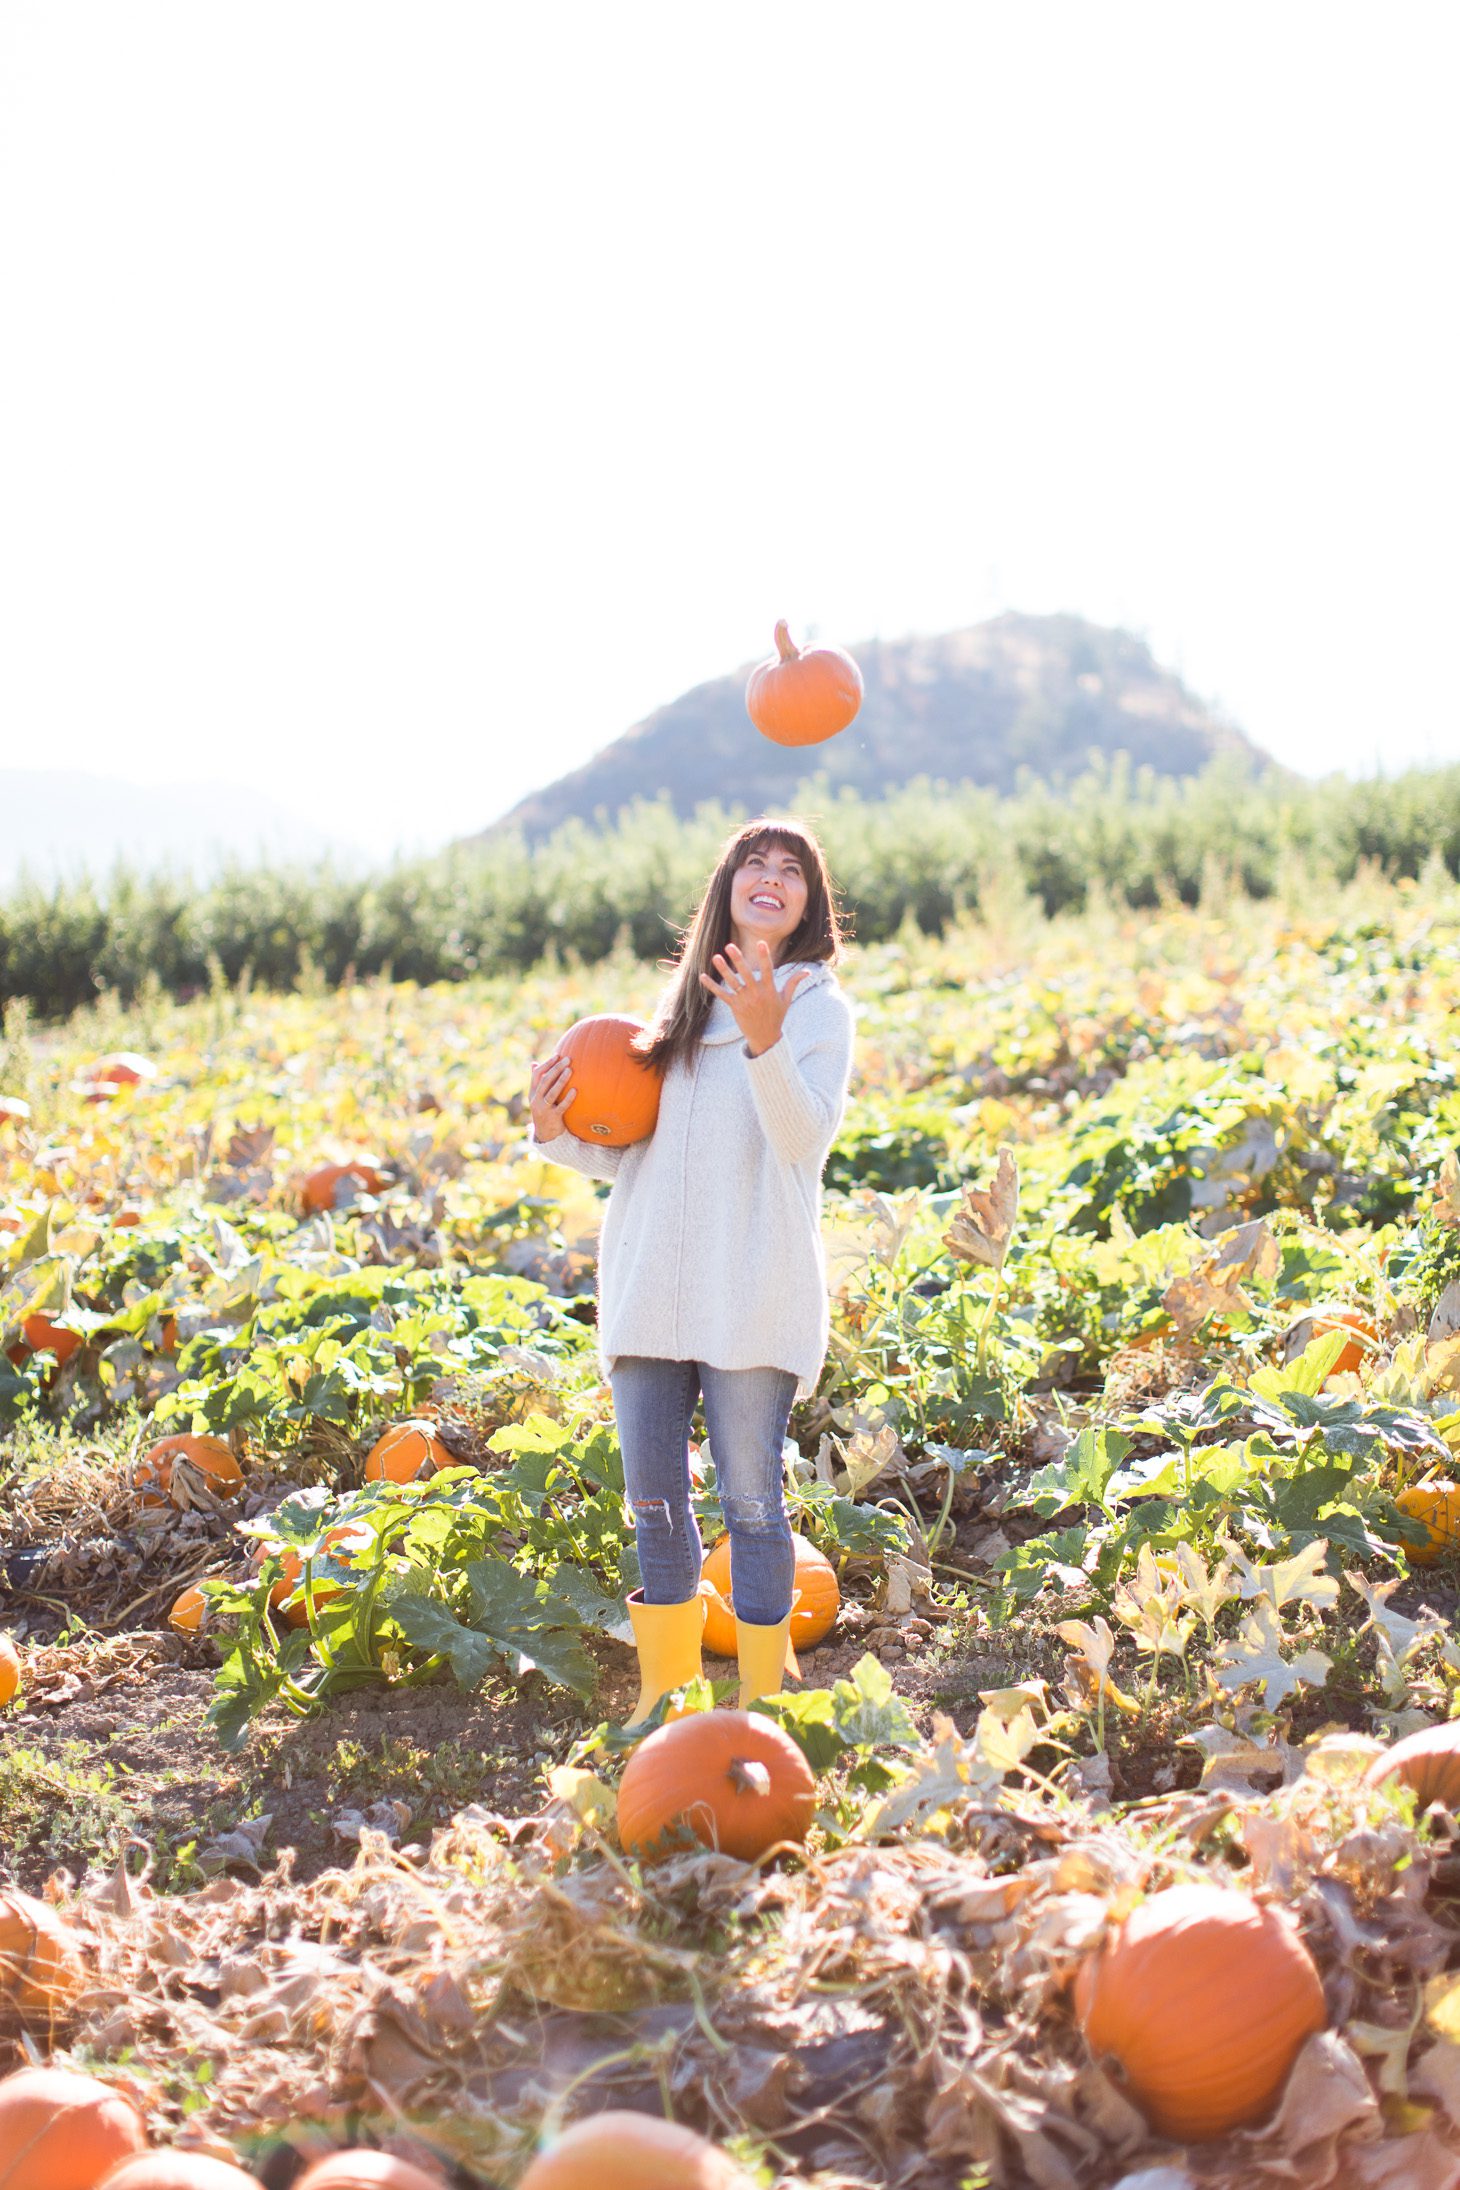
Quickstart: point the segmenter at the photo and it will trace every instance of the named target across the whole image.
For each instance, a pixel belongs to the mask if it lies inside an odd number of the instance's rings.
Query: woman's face
[[[774,962],[780,961],[782,947],[802,922],[808,899],[808,885],[803,862],[795,852],[772,845],[748,854],[733,875],[731,890],[731,917],[734,940],[743,953],[753,956],[757,942],[767,942]]]

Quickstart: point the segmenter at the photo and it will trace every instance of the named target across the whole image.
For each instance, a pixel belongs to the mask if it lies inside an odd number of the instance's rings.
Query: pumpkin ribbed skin
[[[656,1846],[662,1835],[683,1825],[707,1846],[752,1862],[779,1841],[803,1842],[817,1807],[814,1778],[803,1754],[791,1737],[764,1716],[739,1711],[694,1713],[664,1725],[642,1741],[631,1755],[621,1780],[617,1808],[618,1835],[625,1849],[651,1858],[665,1851]]]
[[[198,2152],[156,2150],[131,2160],[104,2178],[99,2190],[259,2190],[257,2178],[239,2168]]]
[[[776,654],[752,670],[746,689],[746,706],[752,720],[763,735],[782,746],[799,747],[824,741],[848,727],[858,713],[863,699],[863,681],[856,663],[843,650],[830,646],[797,649],[784,619],[775,628]]]
[[[564,1114],[564,1127],[582,1141],[606,1147],[625,1147],[650,1137],[657,1123],[661,1089],[661,1073],[645,1061],[637,1045],[645,1031],[642,1021],[607,1014],[588,1017],[573,1024],[557,1045],[555,1054],[571,1059],[574,1099]]]
[[[794,1649],[811,1648],[830,1632],[840,1607],[840,1592],[835,1571],[828,1559],[803,1536],[793,1534],[796,1563],[790,1637]],[[737,1654],[736,1628],[731,1597],[730,1537],[721,1536],[705,1559],[701,1581],[712,1584],[712,1593],[707,1592],[704,1646],[714,1654],[733,1659]]]
[[[19,1690],[21,1677],[21,1663],[18,1650],[12,1638],[7,1635],[0,1635],[0,1709],[11,1702]]]
[[[15,2019],[39,2034],[47,2034],[85,1982],[85,1968],[79,1943],[69,1925],[50,1905],[13,1888],[0,1892],[0,2021]]]
[[[301,1189],[301,1201],[305,1214],[311,1215],[336,1209],[343,1181],[350,1180],[359,1192],[374,1196],[381,1192],[384,1182],[381,1174],[375,1166],[362,1158],[320,1167],[307,1176]]]
[[[200,1588],[194,1585],[185,1589],[175,1600],[168,1614],[168,1625],[177,1633],[186,1637],[200,1633],[207,1617],[208,1603]]]
[[[1373,1760],[1365,1775],[1366,1785],[1375,1786],[1395,1777],[1414,1790],[1420,1811],[1435,1802],[1454,1812],[1460,1812],[1460,1722],[1454,1721],[1420,1730],[1400,1740]]]
[[[364,1479],[368,1481],[383,1480],[406,1484],[452,1463],[452,1457],[433,1424],[426,1422],[405,1422],[388,1428],[373,1446],[364,1466]]]
[[[1423,1522],[1429,1533],[1427,1543],[1404,1545],[1410,1565],[1426,1567],[1434,1565],[1460,1548],[1460,1482],[1436,1481],[1409,1487],[1398,1494],[1395,1503],[1400,1512]]]
[[[240,1494],[245,1479],[230,1446],[224,1440],[205,1435],[182,1434],[162,1439],[148,1451],[137,1465],[133,1482],[141,1503],[156,1506],[170,1500],[181,1507],[182,1501],[174,1495],[174,1465],[179,1459],[195,1469],[215,1496],[228,1500]]]
[[[315,2163],[295,2184],[294,2190],[444,2190],[442,2176],[427,2173],[410,2163],[380,2152],[362,2148],[333,2154]]]
[[[1082,1966],[1076,1984],[1076,2012],[1092,2053],[1115,2060],[1129,2091],[1155,2131],[1178,2140],[1198,2142],[1259,2121],[1272,2109],[1306,2038],[1327,2026],[1322,1983],[1303,1943],[1279,1915],[1240,1892],[1205,1883],[1169,1887],[1142,1902]]]
[[[26,2067],[0,2080],[0,2190],[95,2190],[121,2163],[145,2150],[147,2136],[141,2119],[129,2101],[97,2078],[50,2066]]]
[[[1286,1333],[1283,1356],[1285,1365],[1298,1357],[1313,1340],[1343,1328],[1356,1334],[1338,1356],[1325,1381],[1345,1372],[1358,1372],[1373,1352],[1377,1337],[1375,1326],[1362,1309],[1347,1304],[1319,1302],[1307,1308],[1292,1321]]]
[[[609,2110],[575,2123],[550,2148],[537,2156],[523,2177],[518,2190],[634,2190],[751,2190],[750,2180],[729,2157],[687,2127],[627,2111]]]

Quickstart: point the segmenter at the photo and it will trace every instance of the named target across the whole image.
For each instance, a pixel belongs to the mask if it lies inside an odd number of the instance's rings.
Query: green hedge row
[[[663,802],[643,804],[612,826],[569,825],[533,848],[513,836],[374,873],[236,868],[207,883],[119,871],[104,883],[25,884],[0,904],[0,1001],[23,997],[48,1017],[64,1013],[108,990],[129,1001],[150,975],[175,995],[246,977],[266,988],[384,973],[424,982],[526,968],[552,951],[592,962],[624,938],[639,956],[662,957],[689,914],[735,811],[706,808],[685,824]],[[999,905],[1002,893],[1027,892],[1049,912],[1083,907],[1093,890],[1146,906],[1173,891],[1191,903],[1216,883],[1265,896],[1301,870],[1346,879],[1368,860],[1397,875],[1416,875],[1431,861],[1460,875],[1460,767],[1418,770],[1390,779],[1306,783],[1278,774],[1255,780],[1230,764],[1178,783],[1114,763],[1057,792],[1032,781],[1011,797],[917,783],[877,801],[806,788],[797,809],[816,820],[857,935],[879,941],[910,920],[931,934],[961,912]]]

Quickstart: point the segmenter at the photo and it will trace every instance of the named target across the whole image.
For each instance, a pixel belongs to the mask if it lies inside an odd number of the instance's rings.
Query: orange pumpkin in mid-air
[[[859,712],[863,697],[863,680],[855,661],[839,647],[821,646],[799,649],[791,639],[784,619],[775,628],[776,655],[757,666],[747,682],[746,705],[752,720],[763,735],[782,746],[797,747],[823,742],[847,728]]]

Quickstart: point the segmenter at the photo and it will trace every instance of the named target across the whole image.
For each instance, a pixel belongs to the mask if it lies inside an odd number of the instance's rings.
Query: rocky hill
[[[1218,754],[1235,754],[1258,767],[1265,758],[1240,732],[1219,722],[1136,637],[1068,615],[1037,617],[1009,612],[972,627],[935,636],[849,646],[863,673],[866,700],[849,730],[820,746],[786,751],[760,736],[748,718],[743,694],[752,663],[685,693],[605,747],[590,762],[526,798],[483,835],[514,828],[537,840],[571,817],[611,816],[638,798],[665,794],[686,817],[707,800],[759,810],[784,809],[811,775],[823,775],[832,793],[845,786],[872,797],[920,776],[1010,790],[1025,769],[1053,781],[1079,775],[1093,751],[1128,754],[1132,762],[1175,777],[1194,774]]]

